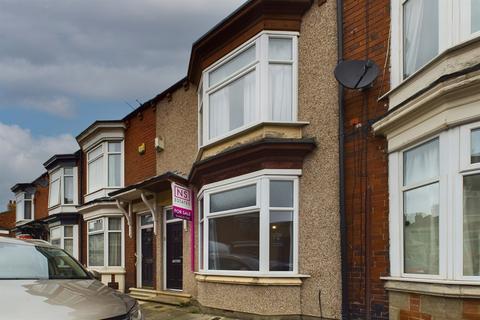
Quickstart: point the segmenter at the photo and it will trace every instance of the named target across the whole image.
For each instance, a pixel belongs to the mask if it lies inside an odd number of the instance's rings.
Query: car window
[[[0,279],[89,279],[89,276],[77,261],[76,261],[63,250],[56,248],[6,243],[0,243]]]

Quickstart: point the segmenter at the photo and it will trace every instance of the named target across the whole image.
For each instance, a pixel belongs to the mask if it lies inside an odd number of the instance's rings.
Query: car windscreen
[[[74,259],[61,249],[50,247],[25,245],[0,242],[0,280],[11,279],[90,279],[90,277],[84,269]]]

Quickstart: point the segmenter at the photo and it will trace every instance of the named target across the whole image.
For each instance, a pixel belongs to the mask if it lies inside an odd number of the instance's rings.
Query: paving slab
[[[237,319],[211,315],[199,313],[195,307],[179,307],[167,305],[156,303],[144,303],[140,305],[146,320],[169,320],[173,319],[180,320],[239,320]]]

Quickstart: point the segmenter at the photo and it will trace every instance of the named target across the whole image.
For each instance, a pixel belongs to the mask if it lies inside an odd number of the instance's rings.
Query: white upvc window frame
[[[198,109],[199,129],[202,128],[202,132],[199,136],[199,146],[200,148],[224,139],[228,137],[236,134],[263,122],[279,122],[292,123],[297,122],[298,114],[298,32],[280,31],[263,31],[258,34],[204,70],[200,82],[198,94],[198,99],[199,105]],[[256,84],[256,106],[257,114],[255,120],[240,127],[236,128],[216,137],[210,138],[209,109],[209,96],[238,79],[246,75],[251,72],[255,72]],[[272,120],[271,116],[272,112],[269,102],[269,64],[288,64],[292,66],[292,117],[291,121],[280,121]],[[236,71],[228,76],[223,80],[211,86],[209,84],[209,74],[220,67],[233,59],[243,52],[252,47],[255,46],[255,60]],[[269,60],[269,38],[283,38],[292,40],[292,60]]]
[[[116,189],[124,187],[125,166],[124,161],[125,161],[124,140],[116,139],[109,139],[99,143],[95,145],[91,148],[86,151],[87,168],[87,173],[86,177],[87,183],[87,196],[95,193],[103,189]],[[109,186],[109,154],[120,154],[120,185],[116,186]],[[95,189],[91,189],[89,178],[89,165],[94,162],[100,159],[102,158],[103,181],[101,185]],[[109,152],[108,147],[109,143],[120,143],[120,152]],[[95,157],[89,160],[89,155],[93,152],[100,148],[101,148],[101,153]]]
[[[66,166],[64,167],[60,167],[50,173],[49,189],[48,208],[50,209],[55,208],[61,206],[68,206],[75,207],[78,203],[78,190],[77,181],[78,171],[76,166]],[[66,187],[65,178],[67,177],[71,177],[73,186],[73,203],[66,203],[65,200],[65,185]],[[53,195],[53,191],[52,184],[58,181],[59,185],[58,193],[57,195]],[[59,196],[58,202],[54,204],[50,203],[53,196]],[[66,169],[72,169],[72,174],[66,174]]]
[[[391,52],[391,73],[392,89],[407,79],[411,78],[425,68],[443,52],[449,48],[463,43],[480,36],[480,31],[471,33],[471,18],[470,11],[471,5],[470,0],[439,0],[439,26],[438,30],[439,42],[439,49],[437,55],[424,65],[407,77],[404,77],[404,19],[403,8],[405,3],[409,1],[417,1],[415,0],[391,0],[391,31],[392,35]]]
[[[86,221],[87,235],[87,266],[90,268],[125,268],[125,232],[124,219],[122,216],[114,215],[108,216],[100,217],[90,220]],[[98,266],[90,264],[89,241],[89,237],[92,235],[97,235],[102,233],[104,237],[103,260],[104,261],[103,265]],[[117,266],[109,266],[109,260],[108,237],[109,233],[115,233],[121,233],[121,265]],[[116,218],[120,219],[121,223],[120,230],[109,230],[109,226],[108,224],[110,218]],[[89,223],[97,221],[98,220],[102,220],[102,230],[93,231],[89,231]]]
[[[23,221],[30,221],[34,220],[34,193],[22,192],[21,192],[16,195],[16,222]],[[29,219],[25,218],[25,202],[30,202],[31,204],[31,216]],[[30,194],[30,199],[26,199],[26,194]]]
[[[469,175],[480,174],[480,163],[470,164],[470,134],[471,130],[480,128],[480,122],[475,122],[446,130],[437,135],[429,137],[403,150],[394,152],[389,155],[389,182],[390,204],[389,224],[390,240],[390,268],[391,276],[395,278],[401,278],[413,280],[450,283],[455,282],[470,284],[479,284],[480,276],[463,276],[463,178]],[[413,274],[404,273],[403,236],[403,153],[417,146],[425,143],[436,138],[439,138],[440,170],[440,188],[439,203],[440,207],[439,236],[439,275]]]
[[[61,226],[54,227],[50,229],[50,235],[52,234],[54,229],[55,230],[59,229],[61,230],[61,234],[60,238],[54,238],[50,237],[50,243],[52,243],[52,240],[57,239],[61,240],[60,241],[60,248],[64,250],[65,250],[65,240],[72,240],[73,246],[73,251],[72,255],[73,257],[78,259],[78,225],[59,225]],[[65,231],[65,227],[72,227],[72,237],[67,237]]]
[[[298,266],[299,231],[298,229],[299,223],[298,219],[299,211],[299,177],[301,174],[301,170],[278,170],[261,170],[257,172],[222,181],[204,186],[200,191],[197,198],[198,204],[204,199],[204,215],[203,219],[199,219],[198,226],[203,222],[203,245],[203,263],[203,267],[199,260],[199,271],[205,274],[235,276],[267,276],[288,277],[298,275],[299,271]],[[209,218],[222,217],[252,213],[259,212],[259,271],[214,270],[209,270]],[[293,271],[270,271],[270,211],[293,211],[293,217],[292,225],[293,232],[292,237],[293,255],[292,259]],[[237,209],[233,209],[220,212],[210,213],[210,195],[256,184],[256,205]],[[270,207],[270,181],[282,181],[280,180],[293,182],[293,207],[288,207],[274,208]],[[199,255],[202,251],[199,247]]]

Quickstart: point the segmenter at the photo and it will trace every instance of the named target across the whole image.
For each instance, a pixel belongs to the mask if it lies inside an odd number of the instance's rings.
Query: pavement
[[[145,320],[168,320],[172,319],[181,320],[237,320],[239,319],[229,318],[199,313],[198,309],[194,307],[178,307],[167,305],[160,304],[156,303],[145,303],[141,304],[141,308],[144,314]]]

